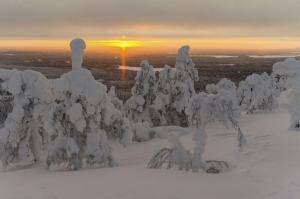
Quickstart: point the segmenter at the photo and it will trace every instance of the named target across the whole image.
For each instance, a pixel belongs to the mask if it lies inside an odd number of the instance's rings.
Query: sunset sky
[[[64,49],[68,40],[75,37],[81,37],[87,39],[89,48],[94,49],[108,47],[107,42],[102,41],[115,40],[130,40],[139,42],[140,49],[149,50],[171,50],[183,44],[190,44],[193,49],[204,50],[224,49],[231,50],[255,50],[259,51],[270,50],[300,50],[300,0],[171,0],[61,0],[57,1],[49,0],[0,0],[0,49],[12,49],[16,48],[23,49],[33,48],[40,49]]]

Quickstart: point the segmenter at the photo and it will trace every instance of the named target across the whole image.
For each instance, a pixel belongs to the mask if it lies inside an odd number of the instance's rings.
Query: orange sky
[[[201,51],[201,52],[218,50],[235,51],[235,52],[239,51],[250,50],[260,52],[278,50],[288,50],[293,51],[300,47],[300,39],[290,38],[251,38],[243,37],[241,38],[210,38],[196,39],[182,38],[178,39],[154,38],[146,38],[148,39],[139,38],[135,39],[131,38],[119,38],[114,40],[110,39],[85,39],[87,43],[87,50],[90,52],[105,52],[109,53],[118,52],[122,47],[130,48],[132,53],[143,53],[164,52],[171,53],[176,52],[176,49],[182,45],[190,45],[193,52]],[[47,40],[43,39],[39,40],[26,39],[2,39],[0,42],[0,50],[45,51],[68,51],[69,49],[68,40]]]

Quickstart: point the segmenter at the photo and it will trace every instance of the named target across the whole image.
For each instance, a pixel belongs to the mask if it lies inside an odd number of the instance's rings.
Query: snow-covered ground
[[[298,199],[300,195],[300,133],[287,130],[290,124],[288,113],[284,110],[278,110],[272,113],[264,113],[242,117],[241,125],[248,141],[243,153],[238,152],[236,138],[234,130],[225,128],[221,125],[212,125],[208,127],[208,142],[205,154],[205,159],[227,160],[231,165],[231,170],[221,174],[208,174],[202,171],[198,173],[164,169],[158,170],[147,169],[146,165],[154,150],[169,145],[165,139],[157,139],[143,143],[135,143],[125,149],[118,144],[113,144],[113,153],[119,163],[119,167],[73,171],[48,171],[41,166],[23,170],[4,172],[0,172],[0,199],[81,199],[85,198],[110,199],[197,199],[201,198],[208,199]],[[192,135],[183,135],[182,139],[186,147],[192,147]]]

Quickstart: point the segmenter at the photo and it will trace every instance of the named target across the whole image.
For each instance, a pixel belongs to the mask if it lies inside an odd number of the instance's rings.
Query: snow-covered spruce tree
[[[202,92],[192,97],[187,111],[190,126],[195,127],[196,131],[194,135],[195,146],[194,147],[193,154],[184,149],[178,138],[172,138],[172,149],[163,149],[161,150],[153,156],[148,165],[149,168],[161,168],[163,164],[168,163],[167,169],[176,165],[181,169],[197,171],[201,168],[209,172],[220,172],[223,167],[228,167],[227,163],[220,161],[204,161],[203,156],[206,140],[206,131],[205,131],[207,124],[217,120],[223,123],[226,127],[230,124],[238,133],[238,146],[241,151],[245,142],[245,138],[239,126],[238,119],[240,115],[239,107],[237,103],[236,98],[231,92],[225,89],[221,89],[217,94],[207,94]]]
[[[48,145],[47,164],[49,168],[61,167],[65,169],[79,169],[83,167],[99,167],[112,166],[116,165],[113,157],[111,153],[111,149],[108,141],[108,137],[117,137],[124,141],[128,141],[129,128],[127,126],[127,121],[123,119],[121,112],[117,109],[111,101],[112,96],[107,95],[107,90],[106,86],[95,80],[89,71],[81,67],[83,58],[83,54],[85,47],[85,42],[80,39],[74,39],[70,44],[72,51],[72,71],[62,75],[60,78],[53,81],[53,92],[55,97],[55,101],[51,105],[45,129],[48,135]]]
[[[156,84],[156,96],[155,102],[154,102],[162,118],[162,124],[178,124],[181,122],[177,121],[176,123],[176,117],[172,117],[172,112],[175,112],[175,110],[172,106],[172,96],[173,88],[175,84],[175,80],[176,74],[175,69],[167,65],[165,65],[163,69],[159,72],[159,76],[158,80]],[[178,117],[177,120],[179,119]]]
[[[155,103],[156,97],[156,90],[155,86],[156,82],[156,78],[154,70],[152,66],[144,59],[140,64],[141,70],[137,73],[136,80],[135,84],[131,91],[133,95],[126,102],[124,106],[124,110],[125,114],[131,121],[136,122],[148,122],[152,126],[159,126],[162,122],[161,114],[158,113],[157,107]]]
[[[291,117],[291,121],[290,130],[295,130],[300,131],[300,61],[297,60],[293,58],[289,58],[281,62],[274,64],[273,69],[273,73],[280,74],[285,77],[286,77],[286,81],[284,85],[284,87],[290,90],[289,95],[290,101],[288,107],[289,112]]]
[[[149,122],[150,126],[169,125],[174,125],[187,126],[188,124],[187,117],[185,111],[191,98],[195,92],[194,86],[194,82],[199,80],[198,73],[193,62],[189,56],[189,46],[183,46],[178,50],[178,54],[176,60],[175,68],[173,69],[167,65],[160,73],[157,83],[153,67],[148,62],[144,61],[141,64],[141,71],[137,74],[135,86],[132,89],[132,96],[125,104],[125,113],[128,118],[135,122]]]
[[[171,99],[170,105],[166,107],[167,118],[166,118],[169,124],[177,125],[182,126],[187,126],[188,124],[186,112],[185,112],[188,106],[190,98],[195,94],[194,82],[199,80],[197,68],[196,70],[195,65],[192,60],[189,56],[189,46],[183,46],[178,50],[178,54],[176,58],[175,71],[175,77],[173,85],[171,87]]]
[[[239,104],[243,110],[249,113],[253,113],[258,110],[269,111],[273,110],[273,109],[278,107],[277,98],[280,94],[280,91],[274,82],[274,78],[266,73],[260,75],[256,74],[253,74],[247,77],[245,81],[241,81],[238,88],[237,93]]]
[[[49,82],[43,75],[37,72],[28,70],[22,72],[14,70],[1,70],[0,75],[3,81],[1,85],[1,90],[5,91],[10,94],[13,98],[12,102],[13,106],[12,112],[8,114],[3,127],[0,130],[1,158],[4,168],[10,169],[14,169],[19,167],[28,166],[33,164],[41,159],[45,150],[45,146],[46,142],[45,133],[43,126],[43,116],[47,111],[48,105],[52,99]]]

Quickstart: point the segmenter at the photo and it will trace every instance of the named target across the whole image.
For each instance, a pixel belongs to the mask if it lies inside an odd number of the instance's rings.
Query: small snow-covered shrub
[[[147,141],[154,138],[155,137],[155,133],[151,128],[148,122],[145,122],[141,123],[133,123],[131,127],[133,132],[133,141],[140,142]]]
[[[195,147],[194,145],[193,153],[187,152],[182,146],[178,138],[171,137],[172,148],[168,150],[163,149],[153,156],[148,165],[149,168],[160,168],[164,163],[168,162],[168,169],[174,165],[176,165],[182,169],[197,171],[201,168],[209,172],[220,172],[215,168],[211,168],[215,165],[227,165],[222,162],[216,161],[204,161],[203,156],[206,140],[206,131],[205,131],[207,124],[215,121],[216,120],[222,122],[226,126],[232,125],[233,128],[237,130],[238,134],[237,135],[239,149],[242,150],[245,143],[245,138],[239,126],[238,119],[240,115],[239,107],[235,98],[229,90],[221,89],[216,95],[212,94],[200,93],[195,95],[191,98],[187,112],[190,126],[195,127],[196,131],[194,135]]]
[[[247,77],[245,80],[240,82],[237,92],[239,103],[242,109],[248,113],[253,113],[258,110],[268,111],[272,111],[274,109],[278,107],[277,96],[278,98],[280,94],[280,90],[277,89],[276,84],[274,84],[274,80],[273,77],[265,73],[264,73],[260,75],[256,74],[253,74]]]
[[[192,167],[192,154],[187,150],[185,150],[177,135],[174,133],[170,133],[168,139],[171,144],[171,148],[166,148],[162,149],[152,157],[147,166],[149,168],[155,169],[159,169],[163,167],[166,163],[166,168],[170,169],[171,168],[177,165],[179,170],[190,170]]]

